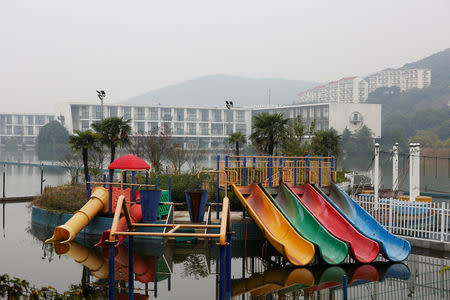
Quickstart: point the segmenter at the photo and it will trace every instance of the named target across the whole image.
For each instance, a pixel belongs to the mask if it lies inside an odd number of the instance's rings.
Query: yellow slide
[[[307,264],[314,258],[315,252],[314,245],[300,236],[270,200],[261,188],[254,183],[249,186],[238,186],[232,185],[232,190],[239,199],[250,215],[263,232],[265,236],[275,249],[295,266],[302,266]]]
[[[100,279],[107,278],[108,276],[108,262],[99,254],[92,250],[82,245],[75,242],[70,242],[62,244],[55,241],[54,247],[56,254],[61,255],[66,255],[72,258],[76,262],[88,268],[93,276]]]
[[[73,240],[76,236],[100,211],[107,212],[109,205],[109,195],[108,190],[102,187],[96,187],[93,191],[89,200],[81,209],[74,213],[74,215],[63,225],[56,227],[53,235],[50,239],[46,240],[47,244],[49,242],[57,241],[61,243],[67,243]]]

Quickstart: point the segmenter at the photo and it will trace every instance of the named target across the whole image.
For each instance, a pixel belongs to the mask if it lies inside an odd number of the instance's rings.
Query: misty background
[[[352,75],[364,76],[388,67],[399,67],[447,48],[450,44],[450,1],[331,1],[162,1],[158,2],[140,1],[125,2],[121,1],[17,1],[1,0],[0,5],[0,88],[2,112],[53,112],[54,104],[68,101],[85,102],[98,102],[95,89],[107,90],[107,102],[123,102],[148,92],[208,75],[221,74],[244,77],[250,80],[277,78],[298,81],[298,92],[316,84]],[[262,83],[252,95],[230,93],[242,106],[249,100],[261,97],[264,104],[268,102],[268,86]],[[296,99],[293,91],[284,96],[279,88],[272,86],[271,97],[273,103],[291,102]],[[222,104],[228,95],[221,94],[209,104]],[[184,99],[182,94],[179,101],[197,104],[195,99]]]

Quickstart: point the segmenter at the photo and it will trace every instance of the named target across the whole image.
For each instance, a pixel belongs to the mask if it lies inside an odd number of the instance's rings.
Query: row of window
[[[80,115],[81,119],[102,119],[102,117],[117,117],[122,116],[126,119],[141,120],[153,120],[176,121],[206,121],[220,122],[224,121],[229,122],[245,122],[245,111],[241,110],[208,109],[173,108],[164,108],[152,107],[148,108],[144,107],[126,107],[108,106],[81,106],[80,111]]]
[[[328,104],[323,106],[314,106],[299,108],[290,108],[274,110],[264,110],[264,112],[271,113],[282,113],[285,118],[294,118],[300,116],[303,121],[314,119],[319,119],[321,118],[328,119],[329,109]],[[254,111],[252,115],[257,115],[263,111]]]
[[[28,126],[16,126],[8,125],[0,128],[0,134],[17,135],[37,135],[39,132],[40,127]]]
[[[33,125],[43,125],[54,120],[54,116],[29,115],[0,115],[0,123],[5,124],[3,123],[10,124],[14,124]],[[48,121],[46,123],[46,119],[47,117]]]

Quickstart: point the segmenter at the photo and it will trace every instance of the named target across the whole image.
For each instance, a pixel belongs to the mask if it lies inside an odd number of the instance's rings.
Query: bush
[[[77,210],[81,208],[86,202],[87,198],[87,193],[86,188],[84,184],[80,185],[66,185],[54,187],[45,187],[43,193],[34,200],[32,204],[36,206],[55,211],[62,212],[72,213]]]

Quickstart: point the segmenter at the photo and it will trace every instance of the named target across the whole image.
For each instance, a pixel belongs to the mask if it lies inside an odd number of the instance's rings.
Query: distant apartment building
[[[367,100],[368,94],[368,83],[360,77],[347,77],[339,80],[330,82],[325,85],[318,86],[300,93],[296,103],[363,103]]]
[[[45,114],[35,114],[13,113],[0,113],[0,145],[3,146],[11,142],[23,147],[34,147],[38,135],[41,127],[55,119],[55,115]]]
[[[404,91],[415,88],[421,89],[430,85],[431,83],[431,69],[421,69],[417,68],[415,69],[387,69],[369,76],[367,79],[369,88],[368,87],[369,93],[374,91],[378,88],[385,87],[399,87],[400,91]]]

